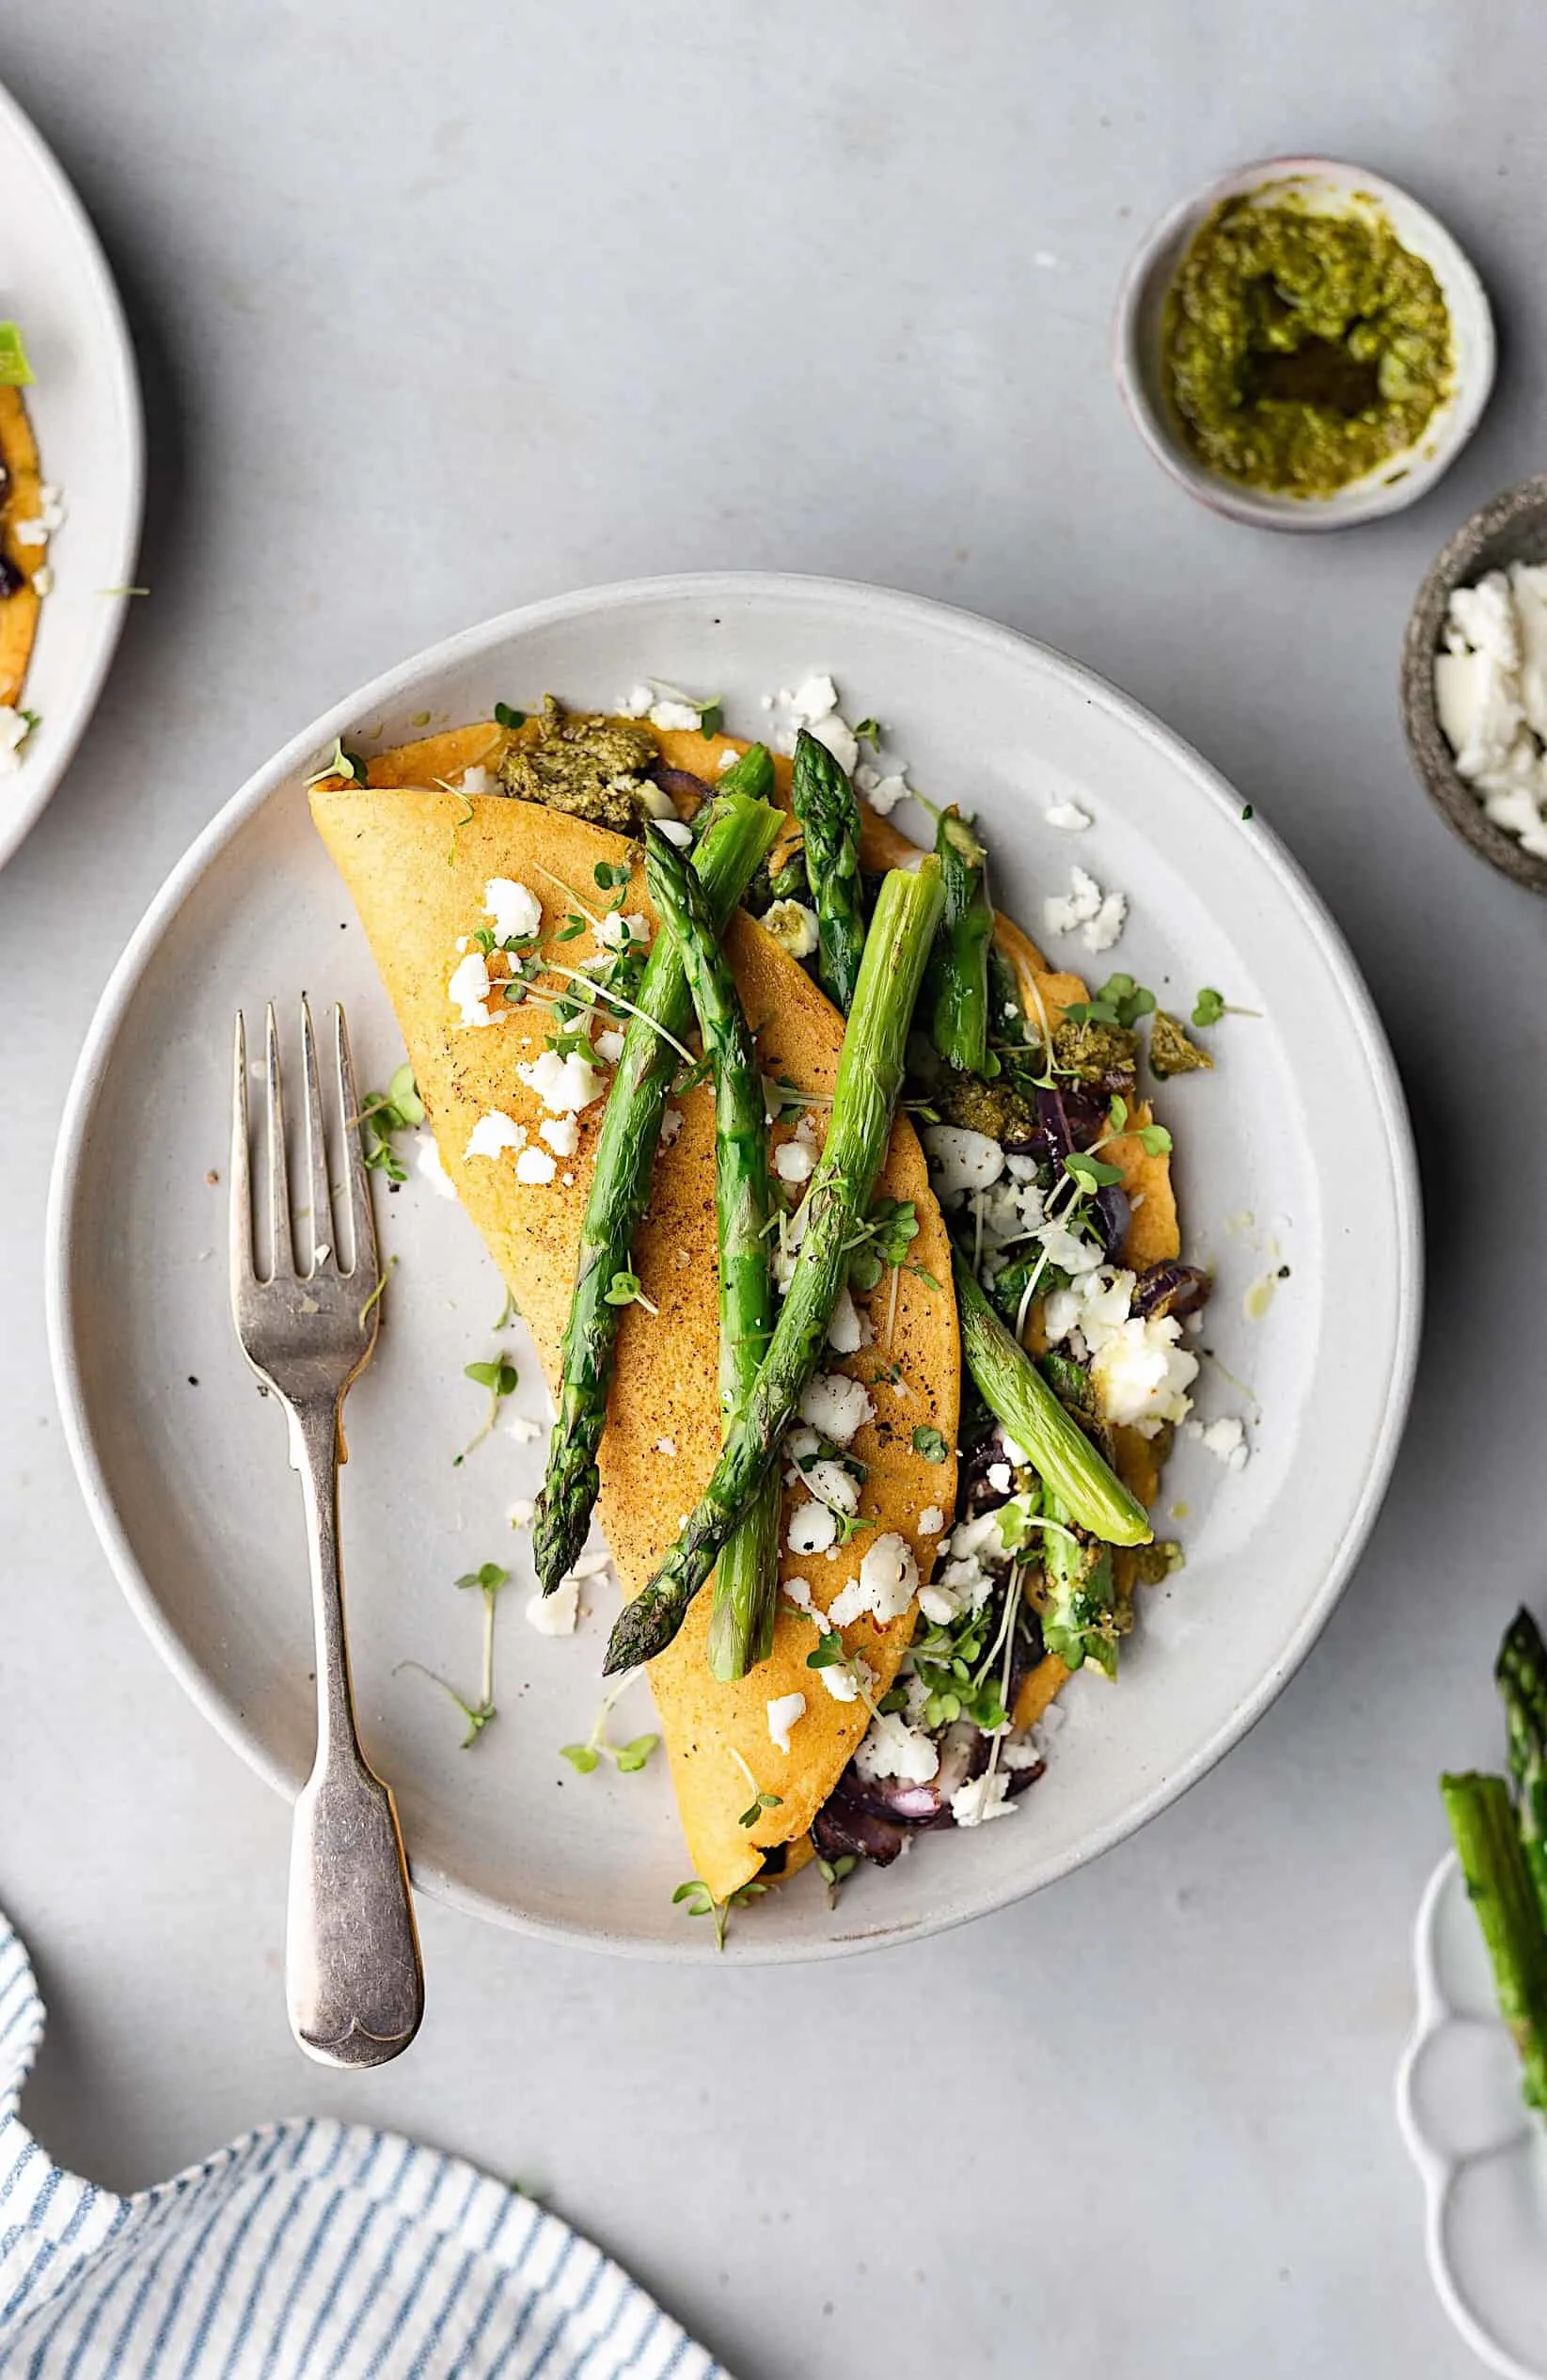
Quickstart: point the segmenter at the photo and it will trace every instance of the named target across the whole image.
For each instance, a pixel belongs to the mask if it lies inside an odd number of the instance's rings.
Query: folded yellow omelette
[[[474,1124],[495,1110],[535,1131],[545,1112],[515,1070],[542,1054],[548,1021],[544,1010],[515,1006],[486,1027],[464,1025],[446,988],[467,939],[485,924],[485,884],[498,877],[523,883],[543,901],[542,956],[574,967],[596,947],[589,934],[557,944],[572,890],[592,907],[598,862],[632,867],[624,909],[651,917],[639,843],[546,807],[499,795],[448,790],[470,768],[497,762],[509,734],[490,722],[424,739],[373,758],[366,787],[335,776],[312,787],[312,817],[352,895],[396,1012],[444,1165],[510,1288],[555,1388],[602,1099],[580,1112],[577,1148],[550,1183],[521,1182],[513,1161],[465,1155]],[[652,1576],[711,1472],[721,1436],[712,1092],[699,1087],[680,1099],[681,1131],[657,1154],[651,1204],[635,1244],[634,1267],[656,1313],[636,1304],[623,1310],[600,1467],[599,1516],[627,1596]],[[772,1658],[734,1684],[715,1681],[703,1657],[708,1592],[649,1673],[694,1870],[720,1901],[759,1874],[775,1846],[786,1874],[810,1856],[809,1826],[842,1775],[869,1721],[861,1700],[837,1701],[807,1662],[816,1626],[781,1597]],[[920,1224],[909,1264],[857,1303],[871,1324],[871,1344],[823,1365],[864,1382],[876,1412],[852,1445],[867,1471],[860,1510],[876,1526],[829,1555],[782,1555],[783,1575],[806,1577],[825,1607],[857,1573],[867,1543],[892,1530],[906,1539],[925,1579],[941,1539],[936,1515],[954,1515],[960,1361],[948,1240],[914,1130],[898,1115],[876,1195],[912,1201]],[[798,964],[750,915],[737,912],[725,941],[765,1073],[819,1096],[831,1095],[844,1022]],[[1137,1136],[1147,1109],[1106,1153],[1122,1166],[1134,1207],[1125,1259],[1141,1266],[1178,1253],[1167,1159],[1147,1155]],[[1078,976],[1053,972],[1023,934],[1002,919],[1000,944],[1052,1022],[1087,992]],[[865,1656],[884,1694],[913,1635],[913,1609],[885,1627],[865,1616],[845,1630],[845,1652]],[[661,731],[662,761],[713,785],[734,740]],[[918,856],[888,821],[865,813],[860,859],[872,869]],[[1026,1681],[1015,1716],[1027,1725],[1064,1681],[1063,1665],[1050,1658]],[[807,1703],[786,1755],[769,1739],[768,1701],[797,1691]],[[1138,1494],[1153,1493],[1153,1449],[1122,1432],[1119,1460]],[[917,1428],[939,1432],[947,1457],[931,1463],[913,1445]],[[750,1829],[739,1823],[754,1790],[781,1797]],[[779,801],[789,806],[789,762],[776,762]]]

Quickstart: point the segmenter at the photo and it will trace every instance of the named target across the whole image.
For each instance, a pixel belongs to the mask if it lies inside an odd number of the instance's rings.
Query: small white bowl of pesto
[[[1240,167],[1172,210],[1149,234],[1127,273],[1117,306],[1114,364],[1120,389],[1139,434],[1158,462],[1197,500],[1238,522],[1304,532],[1350,526],[1406,508],[1438,481],[1471,437],[1492,389],[1496,347],[1489,301],[1473,265],[1446,229],[1404,190],[1360,167],[1320,157],[1284,157]]]

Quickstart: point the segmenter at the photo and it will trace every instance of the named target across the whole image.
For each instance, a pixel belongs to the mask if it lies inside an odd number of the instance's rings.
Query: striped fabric
[[[719,2367],[611,2261],[556,2218],[468,2165],[392,2135],[331,2122],[286,2121],[253,2132],[167,2182],[125,2198],[55,2167],[19,2120],[19,2094],[42,2034],[44,2013],[22,1943],[0,1916],[0,2374],[15,2380],[725,2380]]]

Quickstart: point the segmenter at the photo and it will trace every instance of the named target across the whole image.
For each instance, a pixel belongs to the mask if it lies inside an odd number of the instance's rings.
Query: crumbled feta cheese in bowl
[[[557,1169],[555,1159],[545,1150],[529,1146],[521,1151],[515,1162],[515,1175],[518,1182],[529,1185],[544,1185],[553,1182]]]
[[[1104,893],[1095,878],[1078,865],[1072,869],[1069,894],[1047,897],[1043,905],[1045,925],[1050,934],[1071,935],[1078,931],[1086,948],[1097,954],[1109,950],[1122,935],[1129,907],[1126,896],[1116,892]]]
[[[956,1788],[949,1798],[954,1821],[959,1827],[971,1827],[1001,1817],[1014,1814],[1014,1804],[1007,1800],[1010,1779],[1004,1769],[999,1769],[991,1775],[987,1772]]]
[[[778,1750],[787,1756],[790,1751],[790,1732],[805,1715],[807,1707],[805,1694],[797,1691],[767,1700],[766,1716],[769,1737]]]
[[[1044,814],[1046,823],[1059,832],[1079,833],[1088,829],[1093,822],[1091,815],[1071,801],[1061,799],[1050,804]]]
[[[854,1354],[869,1342],[869,1331],[866,1319],[860,1311],[847,1286],[840,1288],[828,1331],[828,1343],[835,1353],[845,1356]]]
[[[624,1037],[623,1031],[615,1027],[608,1027],[597,1032],[595,1039],[596,1053],[606,1063],[615,1066],[620,1062],[624,1052]]]
[[[641,913],[625,914],[616,910],[604,914],[596,929],[596,941],[608,949],[620,952],[649,941],[651,929],[647,921]]]
[[[540,1136],[557,1156],[567,1157],[575,1154],[578,1138],[578,1126],[573,1115],[544,1119],[539,1127]]]

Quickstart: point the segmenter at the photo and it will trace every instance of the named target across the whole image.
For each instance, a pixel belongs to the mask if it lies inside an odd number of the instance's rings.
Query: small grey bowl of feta
[[[1417,773],[1444,817],[1473,849],[1515,882],[1547,896],[1547,474],[1497,495],[1464,522],[1439,555],[1419,588],[1405,631],[1399,681],[1403,722]]]

